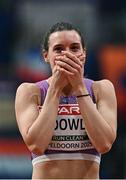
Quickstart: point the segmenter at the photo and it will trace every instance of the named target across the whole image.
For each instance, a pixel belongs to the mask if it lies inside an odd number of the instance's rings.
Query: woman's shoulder
[[[22,82],[24,83],[22,83],[18,86],[17,91],[26,91],[37,90],[38,89],[36,83]]]
[[[35,84],[37,83],[33,83],[25,82],[21,84],[20,84],[17,89],[16,94],[18,96],[19,96],[26,95],[24,96],[29,95],[36,94],[40,94],[40,92],[39,87]]]
[[[115,95],[115,89],[113,84],[110,80],[106,79],[101,79],[103,80],[95,81],[94,80],[93,84],[92,88],[95,95],[95,97],[104,98],[102,99],[107,98],[111,98],[112,94]]]
[[[87,85],[89,85],[93,87],[93,89],[99,89],[100,90],[105,89],[114,88],[114,87],[113,83],[109,80],[107,79],[103,79],[95,81],[95,80],[87,78],[84,78],[84,82],[85,81]]]
[[[93,84],[94,87],[100,89],[98,90],[102,89],[105,89],[114,88],[114,86],[112,82],[110,80],[106,79],[101,79],[103,80],[94,81]]]

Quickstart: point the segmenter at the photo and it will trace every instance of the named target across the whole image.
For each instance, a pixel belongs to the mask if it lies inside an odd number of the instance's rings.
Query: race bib
[[[56,124],[53,137],[52,136],[52,140],[50,143],[48,147],[48,150],[54,150],[61,151],[59,150],[66,151],[74,151],[81,150],[90,149],[94,148],[87,135],[84,124],[84,120],[82,118],[78,104],[62,104],[64,105],[59,105],[57,118],[56,120]]]

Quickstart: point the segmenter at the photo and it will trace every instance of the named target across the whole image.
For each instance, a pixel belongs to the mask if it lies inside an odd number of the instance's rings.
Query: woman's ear
[[[86,48],[84,48],[84,63],[85,65],[86,57]]]
[[[86,48],[84,48],[84,55],[86,59]]]
[[[43,52],[43,56],[46,63],[49,63],[48,56],[48,52]]]

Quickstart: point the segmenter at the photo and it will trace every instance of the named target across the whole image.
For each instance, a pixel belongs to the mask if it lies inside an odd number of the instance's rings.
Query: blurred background
[[[23,142],[20,134],[18,130],[15,117],[14,106],[15,93],[18,86],[23,82],[35,82],[47,78],[50,74],[50,68],[44,61],[41,55],[41,45],[43,36],[48,28],[53,24],[59,21],[67,21],[74,24],[80,28],[83,33],[86,40],[87,50],[87,63],[85,71],[86,76],[94,80],[99,80],[103,78],[110,79],[113,83],[115,87],[118,101],[118,133],[117,138],[110,152],[104,155],[103,154],[101,165],[100,174],[102,179],[119,179],[126,178],[126,116],[125,111],[126,113],[126,0],[113,0],[109,1],[103,0],[65,0],[61,1],[57,0],[1,0],[0,3],[0,179],[18,178],[31,178],[32,167],[30,154]]]

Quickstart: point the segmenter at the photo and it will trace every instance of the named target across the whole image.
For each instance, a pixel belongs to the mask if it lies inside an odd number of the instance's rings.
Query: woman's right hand
[[[56,64],[54,67],[52,72],[52,76],[50,80],[50,84],[52,85],[52,83],[54,87],[59,90],[62,91],[62,90],[68,83],[68,79],[67,79],[65,74],[63,70],[60,66]]]

